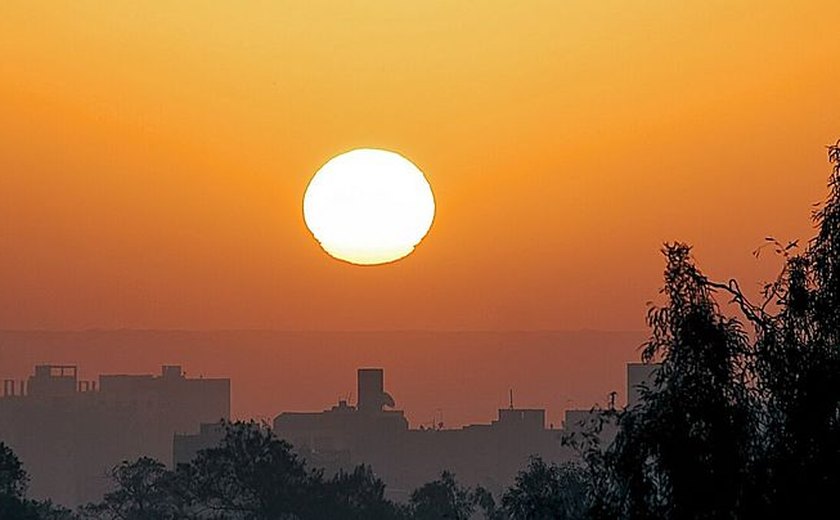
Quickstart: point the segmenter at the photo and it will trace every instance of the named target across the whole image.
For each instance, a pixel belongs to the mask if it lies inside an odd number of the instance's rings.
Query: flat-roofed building
[[[70,507],[99,499],[110,484],[106,476],[108,470],[122,461],[148,456],[168,464],[172,462],[172,438],[177,433],[197,432],[201,423],[217,422],[230,417],[230,381],[226,379],[187,378],[178,365],[163,366],[160,375],[101,375],[98,381],[79,380],[77,367],[70,365],[38,365],[26,382],[4,381],[4,394],[0,398],[0,440],[7,443],[19,457],[30,476],[30,494],[37,498],[48,498]]]
[[[439,477],[443,470],[453,471],[460,481],[471,486],[480,484],[496,493],[513,483],[514,476],[527,464],[529,456],[539,456],[549,462],[558,462],[572,458],[571,450],[560,445],[561,430],[546,428],[544,409],[523,409],[511,407],[498,410],[497,419],[488,424],[472,425],[456,429],[430,428],[410,429],[402,410],[394,410],[394,400],[384,390],[384,372],[380,369],[360,369],[358,373],[359,405],[354,407],[343,400],[328,410],[321,412],[288,412],[279,414],[274,421],[274,431],[277,436],[290,442],[309,463],[330,472],[350,469],[359,464],[368,464],[387,485],[386,491],[392,499],[405,500],[416,487]]]

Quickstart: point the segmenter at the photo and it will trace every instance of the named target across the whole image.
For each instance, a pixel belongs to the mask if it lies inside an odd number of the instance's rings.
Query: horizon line
[[[258,332],[287,333],[325,334],[342,333],[346,334],[385,333],[528,333],[601,333],[612,334],[649,332],[647,329],[613,329],[581,328],[553,329],[554,328],[478,329],[466,328],[462,329],[438,328],[359,329],[295,329],[273,328],[170,328],[118,327],[114,328],[98,327],[89,328],[0,328],[0,333],[97,333],[120,332],[138,332],[145,333],[156,332],[179,333],[224,333],[239,332],[260,333]]]

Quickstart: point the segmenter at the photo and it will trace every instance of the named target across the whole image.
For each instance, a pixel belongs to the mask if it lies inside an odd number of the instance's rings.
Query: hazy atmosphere
[[[421,2],[290,2],[141,4],[78,2],[66,4],[9,1],[0,6],[0,98],[0,194],[0,327],[7,329],[128,328],[346,330],[641,330],[646,306],[660,285],[662,241],[680,239],[694,244],[696,257],[718,277],[739,276],[748,291],[775,275],[780,263],[750,255],[768,234],[787,239],[810,237],[810,205],[824,197],[825,145],[836,139],[840,69],[836,66],[838,2],[641,2],[629,9],[624,2]],[[436,223],[411,260],[366,271],[332,261],[315,246],[303,223],[301,201],[309,178],[331,156],[362,145],[396,150],[422,168],[435,190]]]
[[[840,1],[606,0],[510,0],[104,1],[0,1],[0,520],[780,520],[836,517],[840,464]]]

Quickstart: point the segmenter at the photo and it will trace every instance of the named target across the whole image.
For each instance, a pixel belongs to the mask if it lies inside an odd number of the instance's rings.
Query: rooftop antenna
[[[509,406],[512,411],[514,408],[513,392],[512,387],[509,391]]]

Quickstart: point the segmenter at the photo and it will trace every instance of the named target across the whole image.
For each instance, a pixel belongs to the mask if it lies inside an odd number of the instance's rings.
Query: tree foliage
[[[747,371],[748,339],[737,319],[723,317],[714,298],[714,290],[692,261],[689,246],[675,242],[663,250],[667,261],[664,292],[667,299],[666,306],[651,308],[647,318],[653,332],[643,351],[645,361],[661,360],[653,389],[643,392],[644,405],[627,410],[619,416],[619,433],[602,460],[608,478],[595,506],[599,515],[606,518],[651,518],[676,519],[736,517],[741,503],[741,483],[750,464],[753,418]]]
[[[77,517],[69,510],[55,506],[49,501],[41,502],[27,499],[26,494],[29,478],[21,462],[10,447],[0,441],[0,519],[5,520],[73,520]]]
[[[106,520],[159,520],[180,519],[186,516],[187,504],[181,491],[177,475],[169,471],[162,463],[147,457],[143,457],[133,462],[123,462],[111,471],[110,477],[115,486],[114,490],[107,493],[100,503],[88,505],[81,510],[85,516]]]
[[[502,501],[505,514],[512,520],[576,520],[585,518],[588,508],[588,482],[583,468],[574,464],[559,465],[546,463],[540,458],[532,457],[527,467],[517,475],[514,485],[504,494]]]
[[[398,518],[403,514],[400,508],[385,498],[385,484],[377,478],[370,467],[362,465],[357,467],[350,473],[340,472],[324,482],[323,497],[320,503],[320,518],[326,518],[337,517],[349,520],[381,520]]]
[[[477,508],[470,490],[459,485],[452,473],[444,471],[440,478],[424,485],[413,492],[410,499],[410,507],[412,518],[418,520],[437,520],[441,519],[456,520],[468,520]]]
[[[82,511],[86,518],[101,520],[142,520],[193,519],[234,520],[316,520],[338,518],[349,519],[389,520],[400,518],[401,510],[385,498],[385,486],[367,466],[360,466],[348,473],[341,472],[327,479],[321,471],[309,469],[286,442],[276,438],[268,428],[252,422],[237,422],[225,425],[225,436],[218,446],[200,451],[195,460],[172,471],[156,461],[146,458],[120,464],[110,474],[115,488],[105,496],[102,502],[85,506]]]
[[[281,520],[301,517],[310,506],[310,491],[318,481],[320,475],[307,471],[303,462],[293,452],[289,444],[274,437],[270,430],[253,423],[235,423],[228,426],[220,446],[202,451],[192,463],[179,469],[190,483],[196,501],[221,518],[239,518],[251,520]]]
[[[833,507],[832,491],[840,486],[840,145],[829,146],[829,160],[833,167],[827,201],[813,213],[817,232],[804,251],[797,253],[798,241],[783,245],[774,239],[768,239],[785,263],[778,278],[765,286],[759,303],[753,303],[734,279],[722,284],[709,279],[696,268],[687,245],[677,243],[665,246],[665,306],[652,308],[647,319],[653,333],[643,349],[643,360],[662,362],[652,389],[644,393],[641,406],[618,413],[619,435],[607,449],[590,449],[586,456],[595,492],[592,513],[595,518],[657,519],[768,518],[812,517]],[[722,294],[735,304],[740,316],[725,316],[717,303]],[[747,334],[744,323],[752,328]]]
[[[745,306],[747,311],[756,316],[755,378],[759,383],[765,411],[761,440],[764,481],[760,490],[766,516],[782,518],[820,510],[834,504],[832,494],[840,485],[840,146],[840,141],[829,148],[829,160],[833,167],[828,183],[829,193],[827,201],[813,213],[818,232],[803,253],[786,256],[784,268],[778,280],[765,290],[765,301],[759,306]],[[779,308],[772,314],[764,310],[770,303]]]
[[[0,441],[0,496],[19,499],[25,496],[28,483],[28,477],[20,461],[11,449],[5,444]]]

